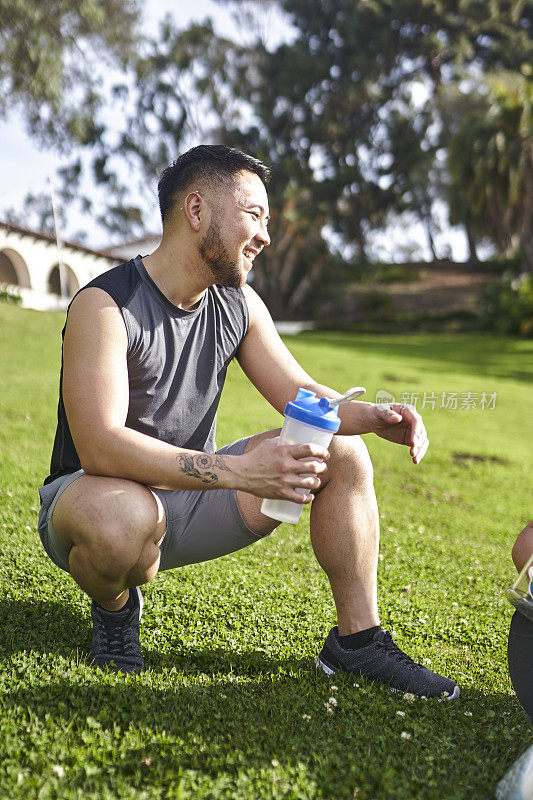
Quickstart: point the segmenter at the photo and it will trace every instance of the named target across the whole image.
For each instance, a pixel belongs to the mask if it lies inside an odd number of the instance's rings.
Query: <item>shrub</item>
[[[18,305],[22,304],[22,299],[19,291],[17,287],[7,284],[0,284],[0,301],[12,303]]]
[[[487,328],[499,333],[510,334],[516,334],[533,338],[533,273],[529,272],[521,273],[506,273],[499,283],[487,287],[482,296],[484,322]]]

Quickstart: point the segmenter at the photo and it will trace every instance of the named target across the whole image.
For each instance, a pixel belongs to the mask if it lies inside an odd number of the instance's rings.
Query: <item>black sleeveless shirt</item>
[[[215,452],[216,414],[229,363],[235,355],[248,329],[249,320],[246,301],[242,289],[215,285],[208,288],[197,307],[189,311],[174,306],[158,288],[145,269],[141,257],[137,257],[100,275],[80,290],[96,286],[108,293],[120,309],[127,332],[127,360],[129,384],[129,407],[126,422],[127,427],[179,447],[208,452]],[[61,368],[57,427],[53,449],[50,472],[45,484],[60,476],[81,469],[80,461],[70,432],[62,395],[63,362]]]

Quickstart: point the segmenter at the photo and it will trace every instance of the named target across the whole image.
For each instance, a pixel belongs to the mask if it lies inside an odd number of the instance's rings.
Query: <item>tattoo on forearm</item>
[[[187,475],[199,479],[204,483],[211,484],[218,482],[218,475],[212,471],[214,467],[221,470],[230,470],[226,463],[224,457],[210,454],[201,454],[194,456],[187,454],[181,454],[177,457],[181,472]]]
[[[218,469],[226,471],[230,471],[230,469],[227,465],[224,457],[222,456],[217,456],[219,455],[215,456],[215,465]]]

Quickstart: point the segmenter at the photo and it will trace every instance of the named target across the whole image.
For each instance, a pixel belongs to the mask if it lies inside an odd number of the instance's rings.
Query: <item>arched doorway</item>
[[[21,255],[11,248],[6,248],[0,252],[0,283],[6,283],[20,286],[26,288],[31,288],[31,283],[28,269],[24,260]]]
[[[62,264],[65,286],[64,287],[68,298],[72,298],[80,288],[79,282],[73,270],[66,264]],[[61,287],[59,267],[57,263],[52,269],[48,278],[48,292],[56,295],[61,296]]]

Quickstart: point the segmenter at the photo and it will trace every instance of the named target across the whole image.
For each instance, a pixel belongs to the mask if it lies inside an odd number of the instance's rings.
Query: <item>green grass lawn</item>
[[[531,517],[531,388],[533,342],[480,337],[384,336],[308,333],[286,339],[291,351],[316,378],[342,391],[352,385],[365,384],[369,400],[382,388],[400,398],[403,394],[436,395],[437,401],[423,411],[432,446],[420,466],[411,465],[407,450],[370,436],[365,437],[373,459],[382,530],[379,591],[382,622],[411,656],[461,683],[462,697],[452,704],[418,700],[410,703],[384,688],[336,676],[336,692],[327,677],[316,673],[313,660],[335,618],[327,581],[314,559],[308,539],[308,509],[297,526],[283,525],[273,536],[233,556],[163,574],[146,587],[142,639],[149,670],[141,676],[118,677],[88,668],[83,661],[90,641],[89,602],[72,581],[48,560],[37,537],[38,487],[47,473],[55,424],[62,315],[36,313],[0,303],[0,752],[0,799],[21,798],[143,798],[319,798],[368,800],[493,798],[495,782],[531,741],[530,726],[513,693],[506,668],[506,641],[511,613],[503,592],[514,576],[509,551],[517,533]],[[232,364],[219,416],[218,444],[279,424],[279,418]],[[441,393],[475,397],[497,393],[495,409],[440,408]],[[334,715],[326,715],[325,704],[333,691],[338,701]]]

